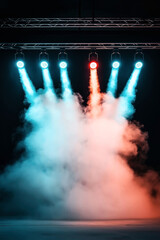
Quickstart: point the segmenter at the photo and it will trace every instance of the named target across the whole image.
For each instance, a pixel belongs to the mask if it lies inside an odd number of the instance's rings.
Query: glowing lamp
[[[67,67],[67,62],[65,61],[61,61],[59,64],[60,68],[64,68],[63,69]]]
[[[18,68],[23,68],[25,64],[24,55],[24,53],[20,50],[21,51],[17,51],[15,55],[16,65]]]
[[[115,68],[119,68],[120,64],[120,62],[119,61],[115,61],[112,63],[112,67]]]
[[[143,64],[141,61],[139,61],[135,63],[135,67],[139,69],[140,68],[142,68]]]
[[[137,49],[137,50],[134,56],[134,64],[135,68],[139,69],[142,68],[144,60],[144,55],[141,50],[142,49]]]
[[[96,69],[98,65],[97,62],[93,61],[90,63],[90,68],[92,69]]]
[[[39,58],[41,68],[46,69],[48,67],[49,63],[49,56],[47,52],[43,50],[41,53],[40,51]]]
[[[119,53],[118,49],[114,49],[111,55],[111,62],[112,68],[117,69],[120,67],[121,57],[120,53]]]
[[[48,62],[46,61],[42,61],[40,64],[41,67],[45,69],[46,68],[48,67]]]
[[[19,61],[18,60],[16,64],[18,68],[23,68],[24,66],[24,62],[20,60]]]

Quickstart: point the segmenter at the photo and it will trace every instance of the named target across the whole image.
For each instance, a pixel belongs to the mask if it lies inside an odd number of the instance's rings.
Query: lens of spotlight
[[[96,69],[97,67],[97,63],[94,61],[90,63],[90,68],[92,69]]]
[[[17,61],[16,65],[17,65],[18,68],[23,68],[24,66],[24,62],[22,61]]]
[[[42,68],[47,68],[48,66],[48,62],[44,61],[43,60],[40,64]]]
[[[67,62],[63,61],[61,61],[59,65],[61,69],[62,68],[66,68],[67,66]]]
[[[135,67],[138,68],[142,68],[143,64],[142,62],[138,61],[137,63],[136,61]]]
[[[119,68],[120,64],[120,62],[116,61],[115,60],[112,64],[112,67],[115,68]]]

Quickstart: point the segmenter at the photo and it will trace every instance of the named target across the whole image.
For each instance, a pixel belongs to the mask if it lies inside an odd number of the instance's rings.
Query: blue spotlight
[[[40,63],[41,68],[45,69],[48,68],[49,62],[49,55],[48,54],[44,49],[41,53],[40,51],[39,57]]]
[[[24,58],[24,52],[23,54],[21,50],[17,52],[16,52],[15,56],[16,64],[18,68],[23,68],[25,64],[23,63],[25,63]]]
[[[48,67],[48,62],[46,61],[41,61],[40,66],[44,69]]]
[[[67,53],[62,51],[62,52],[59,53],[58,56],[59,67],[63,69],[67,68],[67,67],[68,63],[67,65],[68,59],[67,61],[68,57],[68,54]]]
[[[141,61],[139,61],[135,63],[135,67],[139,69],[140,68],[142,68],[143,64]]]
[[[121,57],[119,52],[118,49],[114,49],[111,55],[111,59],[112,67],[116,69],[119,68],[120,64]]]
[[[142,68],[144,60],[144,55],[141,50],[142,49],[137,49],[137,50],[134,56],[134,64],[135,68],[140,69]]]
[[[23,68],[24,66],[24,62],[20,60],[19,61],[18,60],[16,64],[18,68]]]
[[[120,62],[119,61],[115,61],[112,63],[112,67],[115,68],[119,68],[120,64]]]
[[[61,61],[59,64],[60,68],[64,68],[63,69],[67,67],[67,62],[65,61]]]

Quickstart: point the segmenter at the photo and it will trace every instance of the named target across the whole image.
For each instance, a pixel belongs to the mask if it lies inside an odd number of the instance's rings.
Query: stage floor
[[[156,220],[118,220],[96,221],[61,221],[27,220],[0,220],[0,240],[62,240],[122,240],[160,240],[160,219]]]

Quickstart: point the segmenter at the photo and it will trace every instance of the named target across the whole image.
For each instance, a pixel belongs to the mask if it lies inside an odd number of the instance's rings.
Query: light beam
[[[140,72],[141,72],[141,68],[137,68],[135,67],[124,89],[120,96],[119,112],[120,114],[121,115],[125,117],[130,117],[132,116],[134,112],[134,108],[132,104],[136,97],[136,89],[139,78]]]
[[[44,80],[44,86],[47,92],[50,92],[54,94],[55,96],[55,91],[53,86],[53,82],[48,68],[42,68],[43,82]]]
[[[117,86],[118,76],[119,68],[112,68],[111,73],[109,79],[108,85],[107,92],[108,93],[114,97],[115,97],[116,89],[117,91]]]
[[[62,93],[63,99],[68,100],[71,98],[72,94],[72,90],[68,74],[68,72],[67,68],[61,68],[60,66],[60,75],[62,86]]]
[[[91,112],[92,115],[95,116],[99,113],[100,99],[101,98],[100,91],[99,81],[98,78],[97,69],[90,69],[90,80],[89,87],[90,91],[89,102],[88,102]]]
[[[27,73],[25,68],[18,68],[19,73],[20,77],[20,78],[22,85],[23,88],[28,101],[28,102],[32,102],[36,94],[36,92],[35,88],[32,83],[32,82],[29,77]]]

